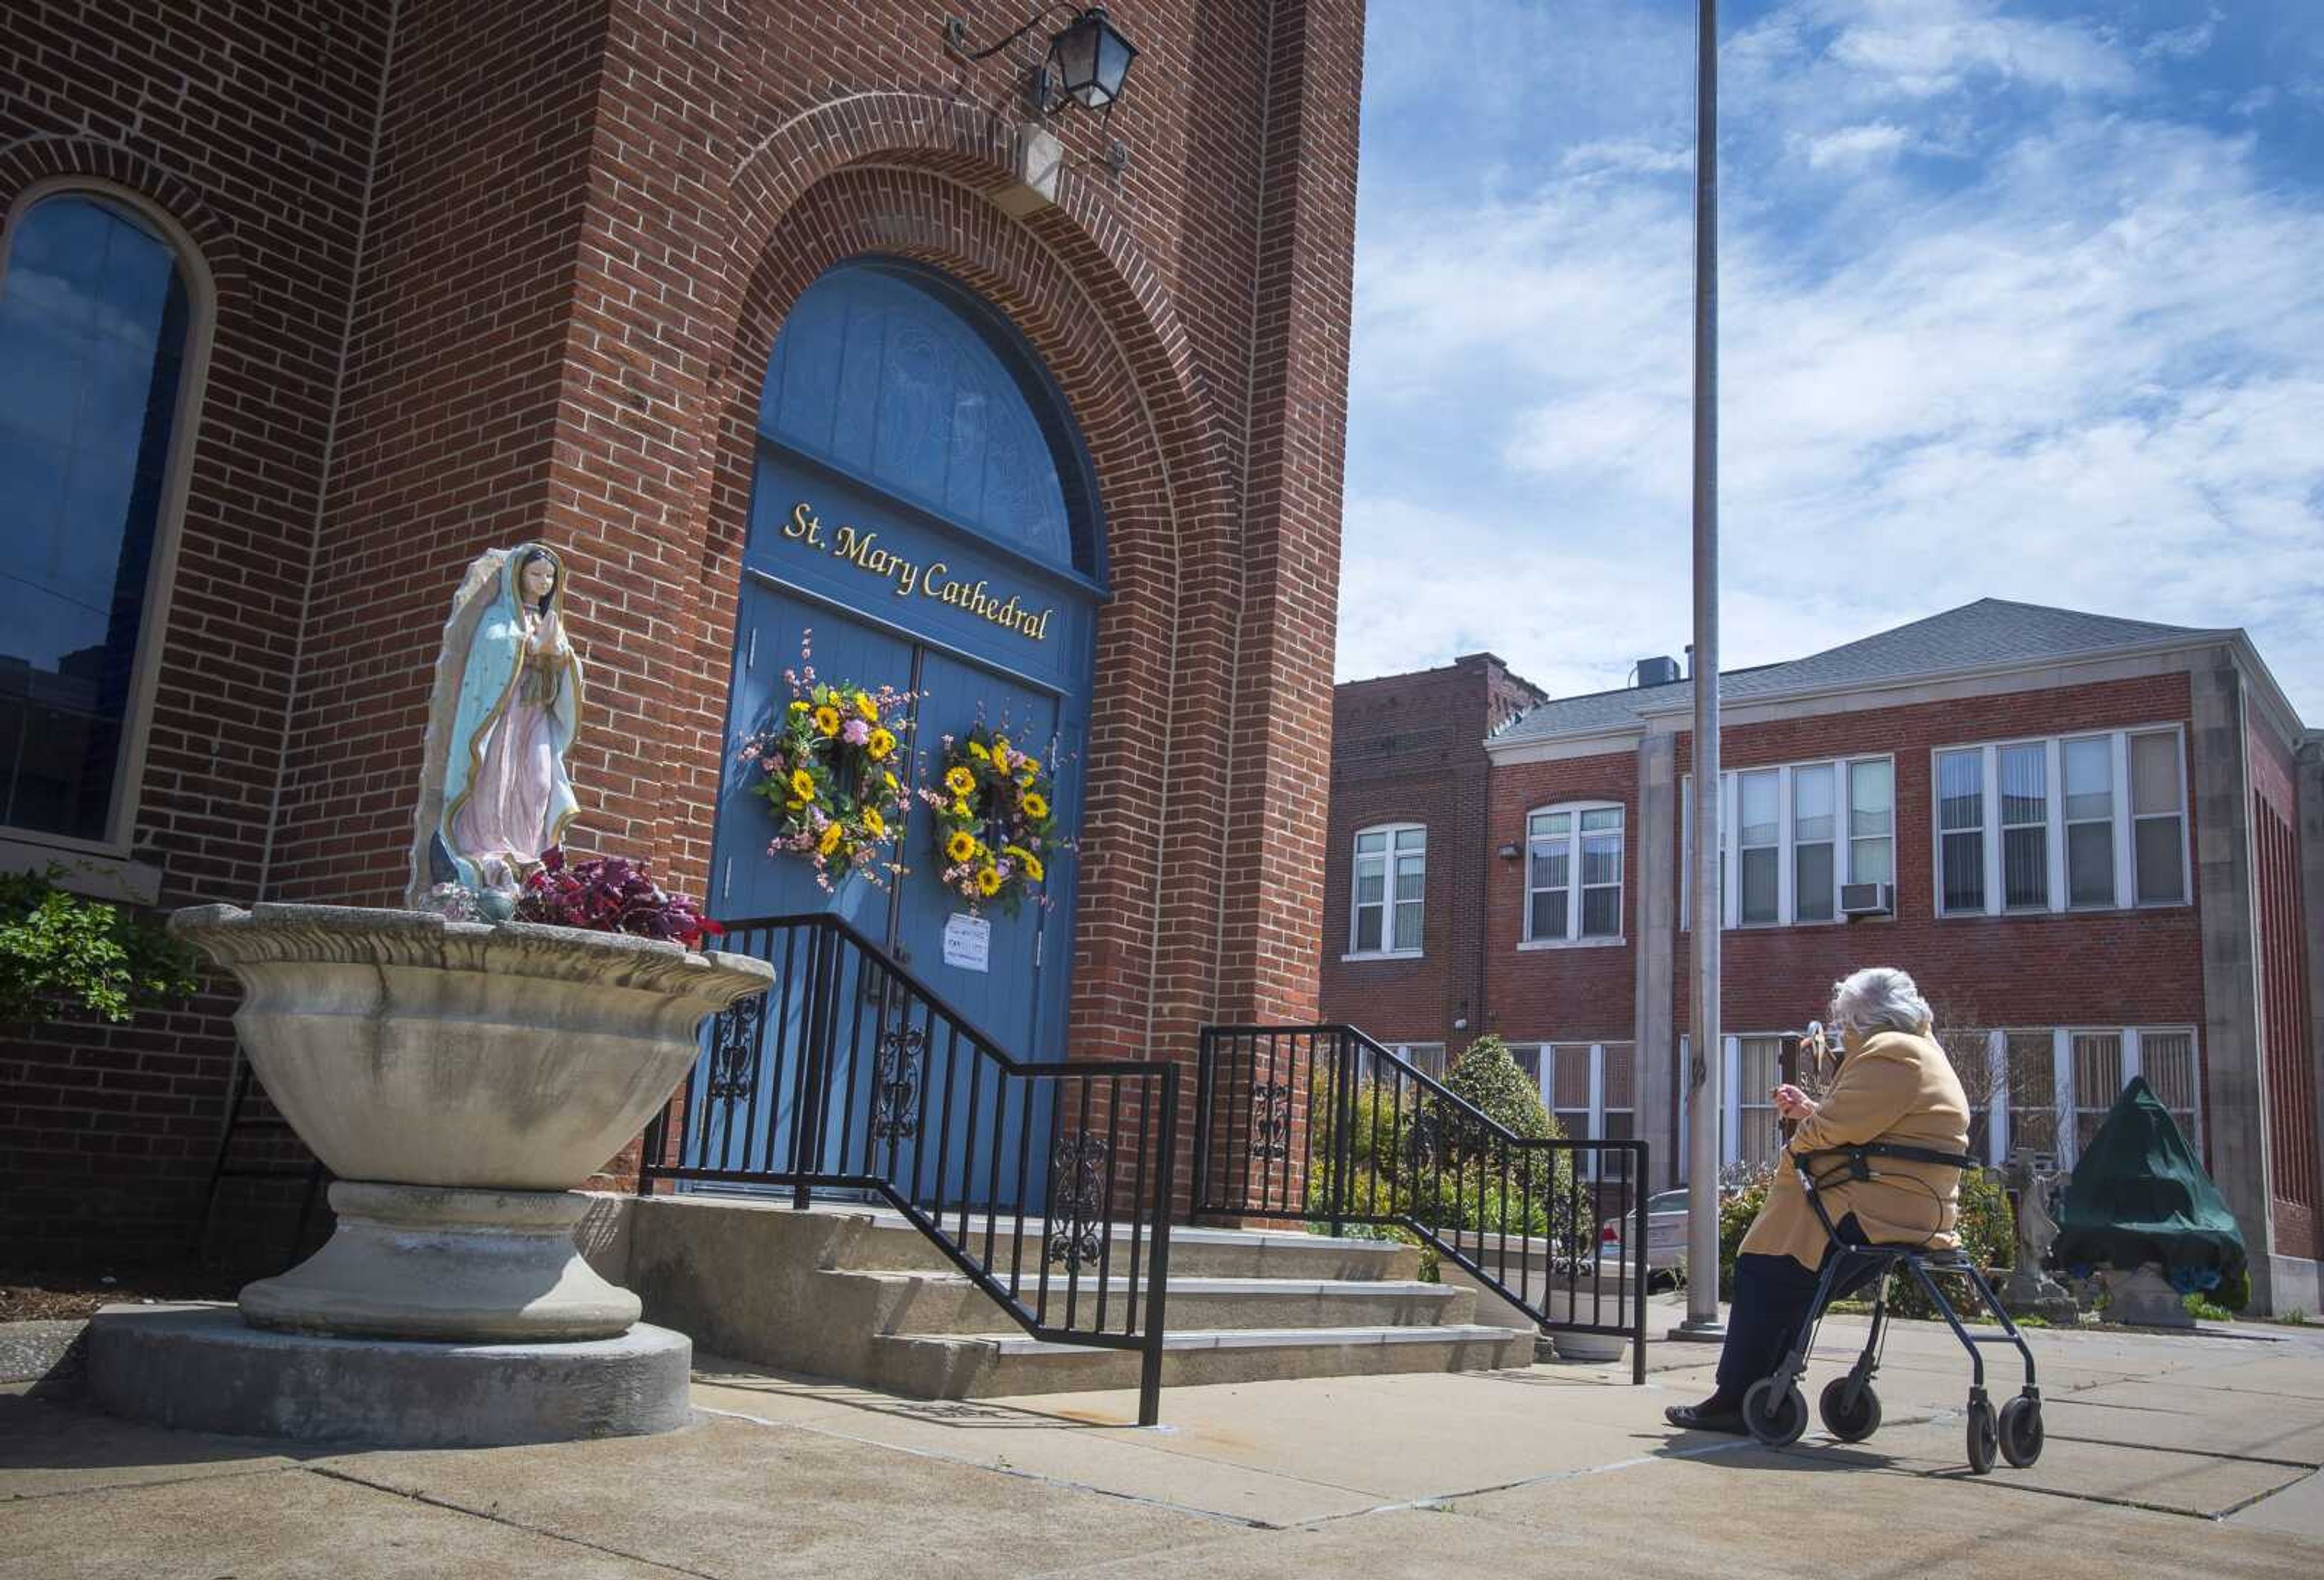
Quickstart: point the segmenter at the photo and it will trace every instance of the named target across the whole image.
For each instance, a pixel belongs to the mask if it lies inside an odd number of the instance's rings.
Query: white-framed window
[[[1443,1043],[1392,1042],[1380,1043],[1382,1047],[1404,1061],[1425,1076],[1441,1082],[1444,1078],[1447,1067],[1446,1046]],[[1355,1066],[1355,1077],[1359,1081],[1380,1079],[1380,1072],[1370,1049],[1359,1047]]]
[[[1637,1081],[1634,1043],[1568,1042],[1513,1045],[1510,1052],[1521,1069],[1536,1080],[1544,1105],[1568,1139],[1628,1140],[1637,1136]],[[1587,1178],[1595,1171],[1586,1161],[1580,1171]]]
[[[1386,1044],[1389,1050],[1430,1079],[1442,1081],[1446,1074],[1446,1045],[1440,1042],[1429,1043],[1404,1043]]]
[[[1895,769],[1892,757],[1853,759],[1846,764],[1849,783],[1850,838],[1848,882],[1892,884],[1895,880],[1894,833]]]
[[[1830,923],[1840,920],[1840,891],[1844,885],[1894,882],[1895,768],[1891,756],[1838,758],[1730,772],[1722,776],[1721,912],[1727,928]],[[1681,929],[1691,927],[1694,824],[1692,779],[1682,779]]]
[[[2085,738],[2062,741],[2061,750],[2063,776],[2062,819],[2066,848],[2068,906],[2113,906],[2116,894],[2114,859],[2112,752],[2105,738]]]
[[[1935,806],[1936,911],[1941,917],[2186,904],[2190,887],[2183,735],[2175,725],[1938,749],[1932,755]]]
[[[1788,1037],[1784,1034],[1760,1034],[1730,1039],[1727,1089],[1735,1116],[1736,1136],[1735,1159],[1757,1169],[1774,1166],[1783,1145],[1780,1117],[1771,1096],[1783,1079],[1783,1054]]]
[[[2051,1153],[2070,1171],[2132,1078],[2143,1075],[2200,1157],[2202,1151],[2200,1073],[2196,1031],[2191,1026],[2072,1026],[1943,1031],[1941,1038],[1978,1110],[1972,1116],[1971,1153],[1998,1167],[2016,1146]],[[1782,1079],[1784,1052],[1798,1033],[1731,1035],[1723,1039],[1721,1162],[1764,1169],[1777,1161],[1782,1144],[1780,1123],[1768,1095]],[[1687,1156],[1689,1038],[1680,1037],[1677,1061],[1681,1158]],[[1552,1075],[1544,1074],[1545,1101],[1555,1108]]]
[[[1978,1109],[1972,1121],[1971,1151],[1997,1167],[2018,1147],[2052,1153],[2069,1170],[2087,1147],[2130,1079],[2142,1074],[2200,1156],[2201,1146],[2200,1076],[2195,1031],[2188,1026],[2120,1026],[2104,1024],[1946,1032],[1942,1039]],[[1986,1074],[1978,1076],[1975,1063],[1981,1059]]]
[[[7,574],[0,578],[0,834],[81,851],[125,854],[133,822],[205,361],[213,293],[199,253],[166,217],[129,194],[65,180],[29,188],[8,216],[0,240],[0,491],[6,502]]]
[[[1737,818],[1734,830],[1739,891],[1737,900],[1737,923],[1745,926],[1775,924],[1781,917],[1782,771],[1775,768],[1738,773],[1736,781]]]
[[[1824,763],[1795,768],[1792,776],[1793,864],[1794,919],[1801,923],[1830,922],[1837,915],[1837,766]]]
[[[2132,733],[2127,745],[2132,826],[2132,852],[2135,876],[2133,897],[2137,905],[2176,905],[2188,898],[2189,864],[2184,813],[2186,796],[2184,758],[2177,730]]]
[[[1417,957],[1423,952],[1426,830],[1423,824],[1400,823],[1374,826],[1357,832],[1354,845],[1350,958]]]
[[[1619,941],[1623,924],[1624,811],[1618,804],[1579,803],[1536,810],[1528,815],[1524,944],[1534,946]]]

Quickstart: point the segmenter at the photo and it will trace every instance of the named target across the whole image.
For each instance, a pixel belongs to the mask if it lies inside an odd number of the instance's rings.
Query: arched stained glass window
[[[113,835],[122,795],[140,648],[192,314],[187,279],[175,247],[131,208],[88,193],[69,192],[33,202],[10,229],[0,267],[0,511],[6,553],[0,556],[0,828],[98,842]]]

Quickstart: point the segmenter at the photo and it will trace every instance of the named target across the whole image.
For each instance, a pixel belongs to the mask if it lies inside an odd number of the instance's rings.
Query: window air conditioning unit
[[[1841,886],[1840,909],[1842,915],[1849,917],[1886,915],[1894,912],[1894,886],[1887,883],[1853,883]]]

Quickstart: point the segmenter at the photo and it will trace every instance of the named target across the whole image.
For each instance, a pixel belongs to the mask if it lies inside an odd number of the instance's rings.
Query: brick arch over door
[[[766,224],[723,357],[729,374],[717,420],[702,566],[701,672],[724,672],[749,495],[759,383],[788,305],[829,266],[870,253],[908,258],[944,270],[978,292],[1026,334],[1070,407],[1095,469],[1113,601],[1101,615],[1084,832],[1082,922],[1072,1020],[1077,1052],[1136,1052],[1149,1035],[1165,1045],[1185,1043],[1214,1006],[1206,999],[1157,1004],[1150,1026],[1123,1021],[1125,1006],[1148,1005],[1164,984],[1217,981],[1217,898],[1225,881],[1226,769],[1222,742],[1239,579],[1229,551],[1225,479],[1192,440],[1193,404],[1148,320],[1119,321],[1127,293],[1109,311],[1084,275],[1045,238],[1002,214],[948,172],[887,163],[839,170],[816,182]],[[722,718],[715,710],[692,718],[687,760],[716,764]],[[1142,339],[1148,352],[1141,369],[1128,346]]]

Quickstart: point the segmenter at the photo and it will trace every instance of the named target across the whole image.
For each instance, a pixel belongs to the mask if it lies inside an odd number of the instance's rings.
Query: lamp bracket
[[[1074,13],[1074,7],[1065,0],[1050,0],[1012,32],[983,50],[970,52],[968,29],[964,19],[957,15],[947,17],[944,28],[946,47],[973,61],[985,60],[1023,39],[1037,27],[1061,11]]]

